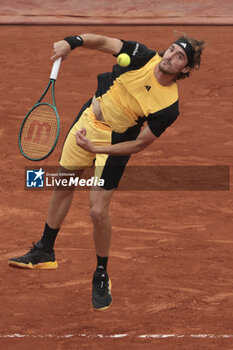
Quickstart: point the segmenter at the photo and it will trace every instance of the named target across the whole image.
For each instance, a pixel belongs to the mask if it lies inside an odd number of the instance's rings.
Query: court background
[[[203,62],[199,72],[194,72],[192,78],[179,82],[181,115],[174,125],[154,144],[141,153],[133,156],[130,165],[228,165],[232,168],[232,59],[232,5],[230,1],[221,2],[181,1],[166,2],[118,1],[108,4],[105,0],[92,5],[89,1],[46,2],[0,1],[1,82],[0,127],[2,161],[1,166],[1,189],[0,296],[0,349],[46,349],[50,346],[56,349],[110,349],[233,349],[232,315],[233,297],[233,275],[232,270],[233,254],[232,220],[233,206],[232,191],[174,191],[116,192],[110,210],[113,227],[112,249],[109,270],[113,284],[113,306],[102,314],[91,310],[91,281],[95,260],[88,209],[88,192],[77,192],[71,209],[56,242],[56,255],[59,265],[58,271],[35,271],[10,269],[7,265],[8,258],[25,253],[31,241],[39,239],[43,228],[51,192],[28,192],[24,190],[25,167],[34,164],[22,158],[18,150],[17,138],[20,125],[27,110],[36,102],[48,79],[52,64],[50,60],[53,42],[69,35],[90,32],[143,42],[149,47],[159,50],[165,48],[174,38],[174,30],[184,31],[192,37],[208,38],[209,44],[203,55]],[[110,55],[78,48],[62,65],[56,85],[56,99],[61,122],[61,136],[54,152],[47,160],[35,165],[56,165],[66,132],[83,103],[94,93],[96,86],[96,74],[110,70],[115,61]]]

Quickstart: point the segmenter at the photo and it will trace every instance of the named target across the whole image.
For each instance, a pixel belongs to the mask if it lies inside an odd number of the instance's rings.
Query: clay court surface
[[[166,48],[174,38],[173,27],[128,27],[100,26],[96,27],[52,26],[1,26],[0,36],[1,46],[1,84],[0,127],[2,160],[1,173],[1,197],[0,212],[1,218],[0,263],[0,349],[136,349],[156,349],[160,350],[177,349],[233,349],[233,271],[233,239],[232,226],[233,206],[232,191],[118,191],[114,196],[111,207],[113,234],[109,271],[112,281],[113,304],[107,312],[98,313],[91,310],[91,277],[96,264],[91,232],[92,228],[88,213],[88,192],[76,192],[73,204],[56,242],[56,256],[59,266],[57,271],[20,270],[7,267],[7,259],[25,253],[32,242],[39,239],[44,225],[51,191],[28,191],[24,190],[25,166],[33,167],[33,163],[24,159],[18,150],[17,139],[20,125],[26,112],[36,101],[47,83],[51,68],[52,43],[66,36],[86,32],[92,32],[132,40],[137,40],[156,50]],[[232,110],[232,78],[233,72],[232,27],[174,27],[196,38],[208,38],[209,45],[204,54],[201,70],[188,79],[180,82],[180,105],[181,115],[174,125],[156,142],[142,153],[132,156],[130,165],[232,165],[233,135]],[[96,88],[96,74],[110,70],[116,60],[109,55],[81,49],[73,52],[69,59],[63,62],[56,85],[56,101],[61,120],[61,134],[55,152],[46,160],[35,165],[57,165],[63,141],[67,131],[83,103],[92,96]]]

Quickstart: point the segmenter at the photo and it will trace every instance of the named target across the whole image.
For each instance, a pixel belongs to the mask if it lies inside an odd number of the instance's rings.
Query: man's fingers
[[[53,61],[57,60],[60,56],[59,55],[55,53],[52,57],[51,55],[51,60]]]
[[[75,137],[76,135],[76,140],[77,144],[83,144],[86,138],[85,137],[82,133],[81,131],[77,131]]]
[[[77,133],[81,138],[84,138],[84,134],[82,134],[86,131],[82,130],[78,130]]]
[[[57,59],[61,57],[62,57],[62,60],[66,59],[69,54],[71,50],[71,48],[69,44],[64,40],[60,40],[62,41],[55,42],[53,45],[53,55],[51,56],[51,60],[55,61]]]
[[[87,129],[83,128],[79,131],[83,134],[82,135],[86,136],[87,131],[85,130]]]

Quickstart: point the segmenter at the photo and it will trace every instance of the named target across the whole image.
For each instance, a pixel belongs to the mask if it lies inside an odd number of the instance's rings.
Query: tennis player
[[[127,53],[131,59],[130,66],[123,68],[117,64],[113,66],[112,72],[98,75],[98,85],[95,94],[82,108],[69,131],[64,144],[60,160],[60,173],[74,173],[80,177],[85,169],[91,167],[95,161],[95,175],[104,180],[103,187],[90,191],[90,215],[92,220],[94,241],[97,258],[97,266],[92,278],[92,305],[95,310],[103,310],[108,308],[112,302],[111,289],[111,284],[107,271],[107,267],[111,237],[111,225],[108,212],[109,206],[112,196],[118,185],[131,154],[139,152],[159,138],[164,131],[176,120],[179,114],[177,81],[189,77],[191,71],[200,67],[202,53],[205,43],[188,37],[184,35],[170,45],[168,49],[160,53],[150,49],[140,43],[132,41],[126,41],[94,34],[83,34],[78,36],[67,37],[63,40],[54,43],[54,49],[52,60],[67,58],[71,51],[79,47],[103,51],[116,57],[121,53]],[[42,237],[25,256],[9,259],[9,265],[23,268],[44,269],[54,269],[58,266],[55,259],[54,248],[55,239],[70,207],[73,196],[73,188],[62,191],[55,186],[49,208],[47,219]],[[141,132],[141,127],[145,121],[146,125]]]

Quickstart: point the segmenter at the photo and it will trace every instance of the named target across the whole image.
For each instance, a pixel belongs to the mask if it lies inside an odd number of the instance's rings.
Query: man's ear
[[[189,66],[185,66],[181,72],[185,74],[191,71],[191,67]]]

